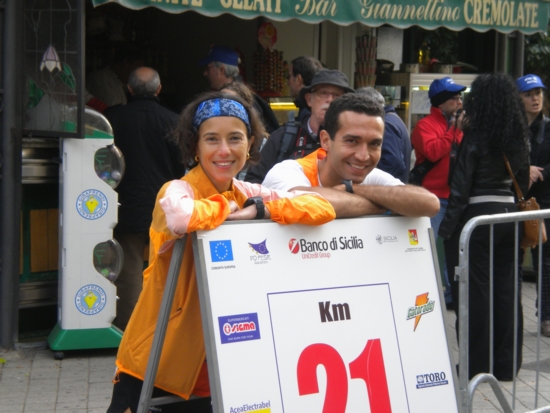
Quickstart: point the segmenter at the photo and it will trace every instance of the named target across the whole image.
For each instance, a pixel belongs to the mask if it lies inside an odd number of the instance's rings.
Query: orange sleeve
[[[292,224],[297,223],[307,225],[320,225],[332,221],[336,216],[334,209],[330,203],[320,196],[311,194],[304,194],[291,198],[284,198],[266,202],[265,204],[271,215],[271,220],[281,224]]]

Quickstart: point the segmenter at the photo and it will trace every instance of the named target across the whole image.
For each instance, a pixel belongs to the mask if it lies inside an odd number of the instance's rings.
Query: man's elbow
[[[428,199],[426,200],[425,215],[431,218],[432,217],[436,216],[440,209],[440,202],[438,198],[433,194],[432,193],[428,193],[427,195]]]

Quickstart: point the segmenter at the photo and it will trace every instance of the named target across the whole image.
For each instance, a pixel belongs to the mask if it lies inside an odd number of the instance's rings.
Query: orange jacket
[[[172,181],[164,185],[157,196],[150,233],[150,247],[149,266],[144,272],[143,290],[121,341],[116,362],[118,370],[143,380],[155,329],[175,239],[193,231],[213,229],[222,224],[230,212],[229,201],[233,199],[241,208],[248,197],[261,195],[273,221],[283,224],[299,223],[309,225],[318,225],[334,220],[335,212],[331,205],[317,194],[303,192],[289,193],[273,191],[256,184],[233,180],[232,190],[219,194],[199,165],[180,180]],[[160,362],[155,386],[187,399],[192,393],[205,359],[205,351],[191,238],[188,238],[186,245]]]

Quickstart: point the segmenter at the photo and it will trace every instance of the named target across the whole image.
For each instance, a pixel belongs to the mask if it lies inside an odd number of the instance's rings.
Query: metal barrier
[[[550,218],[550,210],[539,210],[541,211],[521,212],[479,216],[471,219],[464,227],[460,236],[459,245],[459,264],[455,272],[455,279],[459,284],[459,347],[459,404],[461,413],[472,412],[473,395],[480,384],[487,383],[491,386],[502,408],[505,413],[514,413],[516,401],[516,387],[517,377],[514,369],[512,395],[512,405],[508,401],[497,380],[493,375],[493,331],[494,327],[493,300],[493,278],[494,224],[515,222],[515,256],[514,261],[515,267],[514,334],[514,366],[517,366],[517,328],[518,288],[518,223],[528,220],[540,219],[539,234],[539,240],[541,236],[543,219]],[[468,383],[469,371],[469,309],[468,305],[469,287],[469,246],[471,235],[476,228],[483,225],[490,225],[490,247],[489,251],[490,263],[490,371],[477,375]],[[533,410],[524,413],[539,413],[550,412],[550,405],[538,409],[540,369],[540,353],[541,333],[539,327],[537,331],[536,366],[536,377],[534,389],[534,395]],[[539,248],[538,263],[538,308],[540,308],[542,267],[542,252]],[[540,325],[541,315],[538,311],[538,327]]]

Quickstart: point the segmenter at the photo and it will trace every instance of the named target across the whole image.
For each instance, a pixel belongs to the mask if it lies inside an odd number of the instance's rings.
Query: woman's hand
[[[230,221],[235,220],[254,220],[257,214],[257,210],[256,205],[251,205],[243,209],[239,209],[238,205],[233,201],[229,201],[229,204],[231,212],[227,217],[226,220]],[[269,220],[270,216],[269,209],[265,208],[265,214],[264,218]]]
[[[530,186],[534,183],[538,181],[543,181],[544,179],[542,173],[544,169],[544,168],[536,166],[530,166]]]

